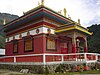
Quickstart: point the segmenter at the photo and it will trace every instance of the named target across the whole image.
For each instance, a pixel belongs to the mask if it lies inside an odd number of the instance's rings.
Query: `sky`
[[[57,12],[61,10],[62,10],[62,16],[63,14],[63,9],[66,8],[67,10],[67,14],[71,16],[69,17],[73,18],[71,19],[74,20],[76,23],[79,18],[81,21],[82,26],[87,27],[92,25],[93,24],[100,24],[100,0],[44,0],[45,2],[45,4],[44,5],[52,9]],[[24,15],[23,14],[23,12],[27,12],[29,10],[34,8],[38,6],[38,2],[41,3],[41,0],[0,0],[0,12],[3,13],[8,13],[20,16]]]

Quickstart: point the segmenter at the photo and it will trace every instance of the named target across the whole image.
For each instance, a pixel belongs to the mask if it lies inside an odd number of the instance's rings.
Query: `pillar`
[[[79,49],[80,45],[79,47],[80,40],[78,39],[76,39],[76,49],[77,53],[80,53],[80,47]]]
[[[71,41],[67,43],[69,44],[66,46],[68,46],[68,50],[67,53],[72,53],[72,42]]]
[[[88,52],[87,43],[87,38],[85,38],[85,42],[84,51],[86,54]]]
[[[72,53],[76,53],[76,37],[74,32],[72,39]]]
[[[14,64],[16,61],[16,57],[14,57]]]
[[[46,56],[47,55],[43,54],[43,64],[46,65]]]

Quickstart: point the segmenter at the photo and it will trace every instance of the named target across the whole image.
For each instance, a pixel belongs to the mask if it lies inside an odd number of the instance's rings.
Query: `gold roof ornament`
[[[38,6],[40,6],[40,2],[38,0]]]
[[[23,12],[23,14],[24,16],[25,12]]]
[[[3,25],[7,24],[6,23],[6,19],[3,20]]]
[[[71,18],[68,14],[68,18],[71,19]]]
[[[44,0],[41,0],[41,5],[44,5]]]
[[[64,15],[66,18],[67,11],[65,7],[63,11],[64,11]]]
[[[61,10],[57,12],[59,13],[60,15],[62,11],[63,10]]]
[[[81,25],[80,23],[80,19],[78,19],[78,24]]]

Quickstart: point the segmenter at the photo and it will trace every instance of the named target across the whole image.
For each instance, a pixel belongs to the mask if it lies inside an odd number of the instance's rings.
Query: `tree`
[[[100,53],[100,23],[99,25],[95,24],[96,25],[93,25],[89,27],[88,28],[90,32],[93,32],[93,35],[88,37],[88,48],[89,52],[98,53]]]

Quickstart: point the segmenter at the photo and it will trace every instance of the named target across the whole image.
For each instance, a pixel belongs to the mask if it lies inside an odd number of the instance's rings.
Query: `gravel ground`
[[[0,69],[0,75],[37,75],[35,74],[23,74],[19,72],[15,72],[8,70]],[[100,75],[100,74],[72,74],[75,75]],[[39,75],[41,75],[40,73]],[[42,73],[42,75],[43,75],[43,74]]]
[[[7,70],[0,69],[0,75],[5,75],[16,74],[22,74],[19,72],[15,72]]]
[[[0,69],[0,75],[38,75],[36,74],[28,74],[17,72],[12,71],[8,70]],[[39,75],[41,75],[40,73]],[[42,73],[42,75],[43,75],[43,74]]]

